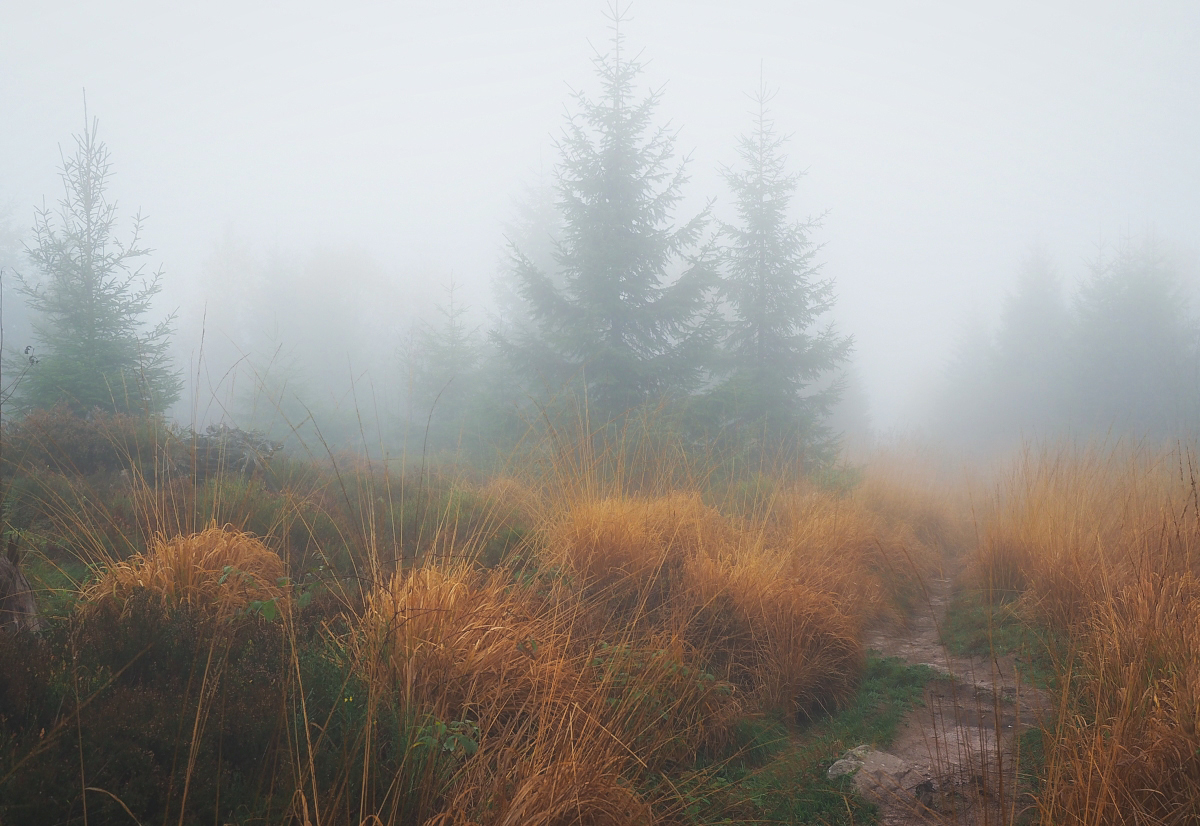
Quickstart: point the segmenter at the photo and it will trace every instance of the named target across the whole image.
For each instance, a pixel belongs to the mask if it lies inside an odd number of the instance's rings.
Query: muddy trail
[[[935,579],[928,583],[928,598],[905,627],[876,629],[866,636],[867,647],[912,664],[926,664],[943,675],[926,686],[923,706],[911,711],[887,752],[865,744],[851,751],[831,769],[832,774],[853,772],[858,790],[880,806],[880,822],[889,826],[924,823],[997,824],[1015,823],[1032,802],[1016,780],[1021,761],[1018,734],[1045,721],[1050,705],[1049,696],[1023,679],[1012,656],[991,658],[950,656],[939,635],[951,593],[950,579]]]

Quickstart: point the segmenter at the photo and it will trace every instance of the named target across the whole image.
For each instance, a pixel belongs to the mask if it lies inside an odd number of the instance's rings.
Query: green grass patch
[[[1021,733],[1017,744],[1019,761],[1018,781],[1021,788],[1033,794],[1040,792],[1044,780],[1047,756],[1046,748],[1048,733],[1040,728],[1029,728]]]
[[[40,614],[46,618],[65,618],[73,612],[79,598],[79,589],[92,573],[84,562],[64,556],[52,559],[40,552],[26,554],[22,564],[22,568],[33,590]]]
[[[924,665],[909,665],[899,659],[869,656],[864,676],[852,703],[838,714],[813,720],[798,731],[790,730],[781,720],[748,720],[739,731],[742,741],[737,752],[709,781],[722,810],[721,818],[696,818],[699,823],[765,822],[791,824],[860,824],[876,822],[876,808],[857,794],[851,777],[830,781],[826,775],[829,766],[847,750],[866,743],[885,748],[890,745],[906,713],[923,703],[924,688],[930,680],[942,678],[936,671]]]
[[[942,639],[949,652],[956,656],[988,657],[1012,655],[1018,662],[1021,672],[1035,686],[1056,693],[1060,690],[1058,676],[1067,660],[1069,648],[1063,635],[1030,622],[1021,615],[1015,600],[991,602],[979,591],[962,591],[954,596],[947,608],[942,629]],[[1047,728],[1033,727],[1022,732],[1017,743],[1019,765],[1017,781],[1024,800],[1028,802],[1040,792],[1046,772],[1046,745],[1054,724],[1051,718],[1042,723]],[[1030,807],[1016,819],[1018,824],[1035,822],[1036,810]]]
[[[1055,664],[1063,661],[1066,649],[1064,640],[1049,629],[1038,627],[1021,616],[1016,601],[989,602],[979,591],[961,591],[954,596],[947,607],[941,630],[943,644],[953,656],[984,657],[1013,655],[1034,684],[1043,688],[1052,686],[1057,669]]]

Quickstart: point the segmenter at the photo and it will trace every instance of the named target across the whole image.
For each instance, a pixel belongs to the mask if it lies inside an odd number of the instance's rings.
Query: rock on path
[[[909,713],[887,753],[866,745],[851,750],[830,768],[831,775],[853,773],[858,791],[880,806],[881,822],[893,826],[922,823],[993,824],[1010,822],[1011,815],[1030,802],[1017,795],[1015,779],[1018,762],[1017,736],[1023,728],[1039,725],[1051,707],[1048,697],[1021,680],[1014,658],[963,658],[950,656],[941,643],[939,629],[949,600],[950,580],[933,580],[927,603],[904,629],[879,629],[867,636],[867,647],[914,664],[924,664],[950,677],[927,685],[923,706]]]

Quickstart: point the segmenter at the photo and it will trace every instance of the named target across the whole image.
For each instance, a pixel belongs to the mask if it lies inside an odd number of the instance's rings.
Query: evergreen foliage
[[[940,432],[986,448],[1005,448],[1018,439],[1103,435],[1126,431],[1150,438],[1173,438],[1192,430],[1200,412],[1200,322],[1190,308],[1180,268],[1159,242],[1146,238],[1140,242],[1126,241],[1110,254],[1097,256],[1072,303],[1064,299],[1060,278],[1046,255],[1037,250],[1025,260],[1016,288],[1006,299],[995,334],[978,323],[962,342],[947,374]]]
[[[561,226],[562,218],[558,210],[556,192],[553,181],[547,175],[524,187],[524,191],[513,203],[513,216],[502,225],[509,250],[515,249],[539,271],[547,274],[556,286],[562,287],[562,280],[555,256],[562,239]],[[521,280],[510,256],[502,262],[493,284],[494,312],[492,328],[505,338],[513,338],[536,333],[536,326],[531,317],[531,308],[521,294]]]
[[[729,242],[724,251],[723,295],[730,312],[725,340],[728,376],[713,396],[720,402],[723,424],[780,444],[795,440],[812,449],[829,439],[821,421],[839,397],[841,382],[828,380],[829,374],[848,359],[853,339],[838,334],[830,323],[818,328],[818,321],[834,304],[833,282],[820,278],[820,266],[815,262],[816,246],[809,237],[816,221],[799,222],[790,218],[790,208],[801,174],[787,171],[787,156],[781,152],[787,137],[777,134],[767,108],[769,96],[761,86],[754,98],[757,108],[752,131],[738,139],[739,167],[725,169],[724,177],[735,198],[739,223],[721,227]]]
[[[429,421],[437,423],[437,430],[451,433],[460,430],[478,395],[478,373],[483,354],[477,329],[469,326],[468,307],[458,300],[458,286],[452,279],[446,288],[447,302],[434,308],[442,318],[439,324],[422,323],[414,332],[407,358],[410,374],[410,399],[413,414],[418,420],[413,423],[423,426]]]
[[[1003,385],[993,399],[995,414],[1003,421],[1012,423],[1020,421],[1029,436],[1045,433],[1061,421],[1065,411],[1069,366],[1066,357],[1067,343],[1071,333],[1070,311],[1064,298],[1062,280],[1047,252],[1036,246],[1023,261],[1016,290],[1008,296],[1003,306],[995,342],[993,374],[1004,379],[993,386]]]
[[[672,219],[687,180],[686,159],[675,161],[675,133],[653,122],[662,95],[656,90],[638,98],[634,88],[643,64],[625,54],[620,11],[613,10],[612,50],[593,59],[602,90],[595,101],[580,91],[557,146],[561,158],[554,175],[562,227],[554,257],[559,271],[556,278],[515,245],[511,248],[514,275],[534,325],[528,330],[494,335],[516,368],[534,382],[554,390],[573,381],[583,385],[592,414],[604,420],[661,397],[697,388],[716,333],[709,293],[715,277],[711,251],[701,243],[708,220],[708,209],[679,226]]]
[[[1178,269],[1173,265],[1162,246],[1150,237],[1137,244],[1126,242],[1111,255],[1092,262],[1090,277],[1079,292],[1070,355],[1076,381],[1074,392],[1077,421],[1096,429],[1127,428],[1150,434],[1163,435],[1193,427],[1199,412],[1197,390],[1200,385],[1200,362],[1197,345],[1200,325],[1189,309]]]
[[[1059,431],[1070,412],[1070,396],[1073,380],[1068,352],[1073,320],[1063,293],[1062,279],[1046,251],[1036,246],[1023,259],[1015,288],[1005,297],[996,331],[978,318],[965,322],[946,372],[946,391],[940,399],[943,432],[960,433],[988,446],[999,444],[1017,435],[1023,438],[1043,438]]]
[[[16,222],[6,209],[0,205],[0,271],[10,271],[15,269],[21,247],[21,232]]]
[[[19,278],[19,287],[35,317],[33,328],[39,347],[35,368],[28,373],[20,389],[20,403],[27,408],[49,408],[61,403],[82,414],[98,408],[110,411],[149,413],[162,412],[179,397],[181,381],[171,366],[168,350],[174,318],[173,314],[146,330],[143,320],[161,289],[162,270],[148,274],[139,262],[153,251],[141,245],[142,217],[135,215],[131,240],[124,244],[114,234],[117,204],[106,198],[111,164],[108,147],[97,138],[98,121],[86,121],[83,133],[75,137],[77,151],[70,157],[64,156],[61,171],[64,193],[55,213],[45,206],[35,212],[34,241],[25,251],[37,272],[37,279]]]

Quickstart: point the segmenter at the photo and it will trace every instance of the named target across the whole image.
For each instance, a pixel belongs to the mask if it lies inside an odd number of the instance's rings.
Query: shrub
[[[0,818],[5,822],[55,825],[81,816],[81,784],[111,793],[87,792],[88,816],[98,822],[118,822],[128,818],[117,799],[143,819],[155,815],[188,823],[206,822],[218,811],[231,820],[282,810],[272,787],[288,796],[286,786],[294,772],[287,749],[277,748],[286,721],[280,714],[286,689],[283,638],[278,626],[251,617],[222,625],[218,636],[200,607],[184,605],[167,608],[158,593],[135,587],[122,605],[108,600],[51,635],[39,650],[49,667],[33,665],[30,692],[45,698],[9,707],[23,712],[5,720],[6,747],[0,786]]]
[[[86,417],[77,416],[64,404],[47,410],[38,409],[4,426],[5,462],[14,467],[34,469],[48,468],[56,472],[86,476],[128,469],[139,458],[152,467],[156,451],[172,433],[163,420],[139,418],[128,414],[115,414],[96,411]]]

